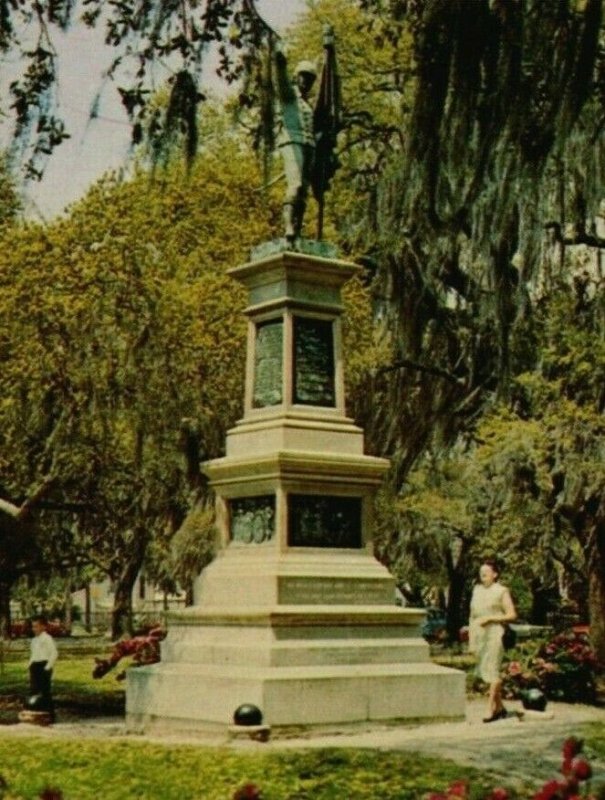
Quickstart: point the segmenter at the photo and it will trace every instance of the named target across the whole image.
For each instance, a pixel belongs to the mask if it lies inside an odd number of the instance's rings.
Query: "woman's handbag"
[[[517,636],[514,630],[507,624],[505,624],[502,636],[502,643],[505,650],[509,650],[515,647],[517,639]]]

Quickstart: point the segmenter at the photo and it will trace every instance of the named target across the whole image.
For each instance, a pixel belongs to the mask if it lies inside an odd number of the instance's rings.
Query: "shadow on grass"
[[[91,675],[95,660],[88,656],[68,658],[59,662],[53,682],[53,696],[59,721],[73,721],[84,718],[114,716],[119,717],[125,714],[125,683],[117,682],[112,675],[100,680],[94,680]],[[18,715],[28,694],[28,681],[27,664],[22,662],[6,662],[0,671],[0,726],[18,723]]]
[[[58,720],[64,722],[97,717],[124,717],[125,711],[125,698],[117,698],[113,695],[106,697],[101,696],[95,697],[83,697],[82,695],[62,692],[55,692],[53,696]],[[0,696],[0,726],[17,724],[19,711],[24,707],[25,694],[19,696],[9,695]]]

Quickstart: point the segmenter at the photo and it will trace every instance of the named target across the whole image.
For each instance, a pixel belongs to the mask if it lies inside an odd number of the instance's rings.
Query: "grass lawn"
[[[0,736],[0,772],[10,787],[5,800],[34,800],[45,787],[56,787],[63,791],[65,800],[230,800],[235,790],[250,781],[262,788],[264,800],[420,800],[432,791],[442,791],[454,780],[462,779],[470,781],[472,800],[484,799],[499,782],[492,779],[489,772],[456,765],[451,762],[403,752],[329,749],[322,750],[245,753],[201,746],[165,746],[137,741],[71,741],[34,738],[4,739]],[[605,757],[605,732],[601,725],[584,725],[577,734],[586,737],[588,757]],[[529,798],[534,793],[529,791],[514,797]]]
[[[492,784],[488,777],[442,760],[401,753],[339,750],[244,753],[203,747],[154,745],[135,740],[123,742],[81,740],[75,741],[3,737],[0,725],[0,772],[10,787],[6,800],[20,798],[34,799],[47,786],[60,787],[67,800],[131,800],[137,798],[148,800],[229,800],[237,788],[250,781],[262,786],[264,800],[377,800],[416,800],[432,790],[444,788],[454,779],[471,776],[481,798]],[[113,672],[98,681],[91,677],[94,660],[91,656],[70,656],[57,661],[54,679],[54,694],[60,720],[72,719],[93,714],[124,714],[124,684],[116,681]],[[14,721],[27,690],[26,659],[6,662],[0,675],[0,723],[4,707],[5,723]]]
[[[45,787],[53,786],[61,789],[66,800],[212,800],[229,800],[236,789],[249,781],[263,788],[263,800],[422,800],[430,791],[443,791],[454,779],[470,780],[473,800],[484,799],[498,782],[487,770],[475,770],[444,760],[403,752],[335,749],[273,752],[260,749],[250,752],[187,745],[173,746],[148,743],[134,737],[125,741],[2,736],[2,723],[14,722],[27,690],[27,667],[25,659],[5,662],[0,671],[0,774],[10,787],[3,800],[34,800]],[[92,679],[93,656],[65,656],[58,662],[55,670],[54,691],[60,720],[72,720],[92,715],[124,714],[124,685],[111,673],[99,680]],[[568,732],[585,737],[587,757],[605,758],[605,731],[601,725],[584,725],[580,730]]]
[[[72,742],[32,739],[0,740],[0,771],[9,785],[9,798],[33,800],[46,785],[61,788],[66,800],[135,800],[229,800],[236,789],[250,781],[262,788],[264,800],[418,800],[432,790],[445,788],[452,780],[463,777],[471,778],[476,797],[484,797],[493,785],[486,775],[440,760],[402,753],[339,750],[297,751],[246,754],[226,750],[189,746],[168,747],[137,742],[79,741]]]

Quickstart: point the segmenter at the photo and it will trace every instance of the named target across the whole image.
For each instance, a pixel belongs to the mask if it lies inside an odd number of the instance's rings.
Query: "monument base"
[[[422,720],[458,720],[464,718],[464,674],[431,664],[386,664],[325,666],[298,668],[267,668],[221,667],[214,665],[167,664],[133,670],[129,674],[129,702],[127,708],[127,724],[132,728],[149,728],[154,726],[203,730],[211,732],[228,732],[234,710],[243,702],[251,702],[261,708],[274,736],[287,733],[295,729],[345,729],[365,723],[389,724]]]
[[[194,606],[171,615],[160,664],[128,670],[126,717],[131,728],[168,727],[229,735],[236,709],[244,705],[257,706],[272,735],[324,730],[340,731],[422,720],[451,720],[464,718],[465,674],[430,663],[428,644],[419,635],[425,611],[395,606],[395,580],[374,557],[371,542],[373,499],[389,466],[388,460],[364,454],[363,433],[346,414],[342,340],[343,285],[362,268],[335,258],[328,244],[302,241],[294,243],[280,241],[256,248],[251,261],[228,272],[248,289],[248,334],[244,416],[227,434],[225,456],[201,465],[216,495],[216,522],[222,545],[221,553],[203,572],[194,589]]]
[[[431,664],[427,643],[416,635],[423,611],[388,606],[283,606],[231,609],[193,607],[173,616],[168,637],[163,644],[163,663],[128,671],[127,723],[132,729],[166,727],[226,734],[233,722],[233,713],[241,704],[253,704],[262,710],[264,724],[270,726],[272,735],[286,734],[294,730],[341,730],[354,727],[422,720],[456,720],[464,717],[465,693],[465,673]]]

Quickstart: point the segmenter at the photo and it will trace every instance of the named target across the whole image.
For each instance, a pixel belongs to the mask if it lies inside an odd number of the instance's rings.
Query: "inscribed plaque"
[[[294,403],[321,406],[335,406],[333,325],[332,321],[301,317],[294,317]]]
[[[256,329],[253,407],[258,408],[275,405],[282,402],[283,322],[281,318],[258,324]]]
[[[361,522],[361,498],[333,496],[289,494],[288,499],[288,542],[290,546],[346,548],[358,548],[362,547]]]

